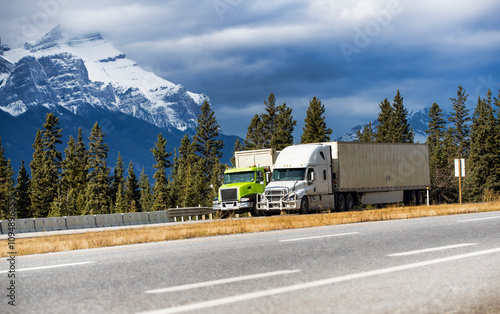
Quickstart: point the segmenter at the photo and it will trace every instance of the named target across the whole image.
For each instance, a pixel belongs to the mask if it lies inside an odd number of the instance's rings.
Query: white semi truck
[[[380,204],[393,203],[418,204],[423,203],[424,193],[430,186],[428,148],[426,144],[397,144],[346,142],[326,142],[322,143],[296,145],[285,148],[280,154],[272,168],[272,181],[267,186],[264,192],[258,195],[257,211],[263,213],[276,214],[282,211],[306,213],[310,211],[326,210],[347,211],[359,204]]]
[[[224,173],[223,185],[219,189],[218,198],[213,201],[213,209],[220,211],[223,216],[230,212],[239,213],[251,212],[252,215],[256,215],[255,209],[256,207],[256,195],[263,192],[265,188],[271,179],[271,167],[276,160],[279,153],[274,149],[261,149],[259,150],[252,150],[235,152],[235,162],[236,168],[229,168]]]

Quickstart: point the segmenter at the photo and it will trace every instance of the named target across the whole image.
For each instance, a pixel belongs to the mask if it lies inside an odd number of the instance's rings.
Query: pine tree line
[[[458,86],[456,97],[450,98],[453,110],[447,122],[443,116],[443,111],[438,104],[434,103],[431,107],[428,114],[430,118],[426,132],[428,136],[426,141],[429,149],[429,160],[431,179],[430,197],[434,203],[447,203],[458,202],[459,197],[458,178],[455,177],[454,164],[455,159],[466,159],[466,176],[463,183],[463,195],[466,201],[474,202],[482,200],[489,200],[500,193],[500,90],[497,98],[492,98],[492,93],[489,89],[485,97],[478,97],[472,117],[466,105],[469,96],[463,86]],[[411,143],[414,139],[413,131],[406,120],[407,112],[403,105],[403,99],[398,90],[392,104],[386,99],[379,104],[378,126],[374,131],[370,122],[357,132],[357,141],[365,142]]]
[[[160,133],[151,152],[155,159],[155,172],[152,185],[143,168],[137,180],[133,164],[129,163],[126,172],[123,159],[119,153],[112,175],[107,162],[109,149],[102,129],[96,122],[86,144],[80,128],[76,139],[70,136],[63,154],[58,151],[62,130],[58,125],[58,118],[51,113],[47,115],[42,130],[38,130],[33,146],[34,152],[30,164],[31,180],[23,160],[14,182],[14,173],[10,161],[5,159],[0,137],[0,218],[6,218],[11,204],[16,203],[18,218],[165,210],[172,207],[210,206],[217,193],[221,177],[226,165],[221,164],[223,142],[218,139],[220,127],[209,104],[205,101],[202,106],[195,135],[191,138],[187,135],[183,138],[179,147],[172,152],[166,150],[167,140]],[[434,202],[456,202],[458,198],[458,185],[453,170],[455,158],[466,158],[465,196],[472,201],[500,193],[500,90],[498,98],[493,98],[490,90],[485,98],[479,97],[472,118],[466,107],[468,96],[460,85],[456,97],[450,98],[453,108],[448,127],[438,104],[434,103],[429,112],[430,121],[427,129],[431,178],[431,196]],[[254,116],[248,127],[244,142],[236,141],[233,151],[268,148],[282,149],[294,143],[293,132],[297,121],[293,119],[292,110],[285,103],[277,107],[275,95],[271,92],[265,104],[265,112]],[[375,131],[370,123],[357,133],[357,141],[366,142],[413,143],[414,134],[407,120],[408,113],[403,104],[403,98],[398,90],[392,104],[386,99],[379,104],[378,124]],[[301,143],[328,142],[333,131],[325,124],[325,106],[314,96],[306,112]]]
[[[8,217],[12,201],[16,201],[17,218],[35,218],[42,217],[117,213],[164,210],[176,206],[209,206],[220,184],[218,180],[224,168],[219,162],[222,155],[223,142],[219,139],[219,126],[210,105],[205,101],[201,108],[202,112],[199,117],[197,131],[192,140],[185,136],[179,148],[180,157],[176,154],[172,165],[170,158],[173,154],[166,149],[167,140],[160,133],[151,152],[155,160],[154,182],[152,186],[143,168],[138,180],[132,161],[125,170],[123,158],[119,152],[113,174],[108,164],[108,156],[109,148],[105,141],[105,134],[97,122],[93,126],[86,144],[80,127],[76,141],[71,135],[63,154],[58,149],[61,143],[62,130],[59,126],[59,119],[52,113],[47,114],[43,129],[37,131],[33,145],[34,153],[29,166],[31,171],[30,177],[23,161],[17,175],[17,181],[13,182],[14,174],[10,160],[6,160],[0,137],[0,220]]]

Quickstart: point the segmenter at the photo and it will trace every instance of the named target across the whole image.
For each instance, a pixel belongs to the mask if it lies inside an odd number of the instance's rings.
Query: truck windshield
[[[276,169],[273,171],[272,180],[275,181],[287,181],[304,180],[305,176],[305,168],[292,168],[290,169]]]
[[[228,173],[224,174],[224,184],[228,184],[246,182],[254,182],[255,180],[254,172],[239,172],[237,173]]]

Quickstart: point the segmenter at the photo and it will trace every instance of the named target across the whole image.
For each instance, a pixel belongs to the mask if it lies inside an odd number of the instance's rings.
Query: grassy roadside
[[[363,222],[413,218],[483,212],[500,211],[500,202],[493,203],[457,205],[441,205],[410,207],[391,207],[380,209],[337,213],[319,214],[302,216],[294,215],[283,215],[256,219],[224,220],[215,220],[211,222],[197,223],[171,226],[113,230],[98,232],[89,232],[80,234],[60,235],[31,238],[20,238],[15,240],[17,256],[103,247],[183,239],[212,236],[302,228],[335,225]],[[3,239],[0,243],[0,257],[8,257],[8,241]]]

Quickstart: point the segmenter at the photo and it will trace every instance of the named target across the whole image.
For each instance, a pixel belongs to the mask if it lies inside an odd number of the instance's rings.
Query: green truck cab
[[[217,209],[222,210],[228,210],[239,213],[248,212],[254,213],[257,192],[262,194],[268,182],[265,174],[269,172],[262,167],[246,167],[244,168],[235,168],[226,170],[224,174],[224,184],[219,188]]]
[[[224,214],[228,212],[239,213],[249,212],[255,216],[256,200],[256,196],[263,193],[271,178],[271,166],[275,161],[278,154],[274,149],[262,149],[259,150],[235,152],[235,162],[237,167],[227,169],[224,173],[223,185],[219,189],[217,199],[213,201],[213,209],[220,211]]]

